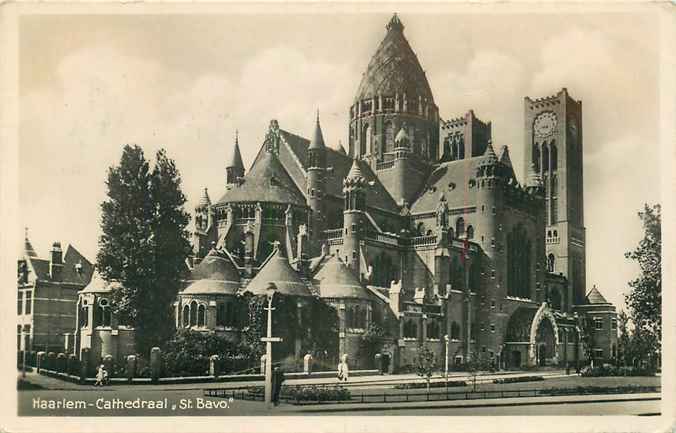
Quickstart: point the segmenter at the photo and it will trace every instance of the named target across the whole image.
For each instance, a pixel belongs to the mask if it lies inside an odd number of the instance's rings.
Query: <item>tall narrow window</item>
[[[538,144],[537,143],[533,143],[532,150],[532,161],[534,164],[536,173],[539,173],[541,165],[540,164],[540,148]]]
[[[25,308],[25,314],[31,314],[32,310],[32,293],[30,290],[25,292],[26,293]]]
[[[194,326],[197,325],[197,305],[196,301],[192,301],[190,305],[190,326]]]
[[[547,145],[543,143],[542,152],[542,172],[545,173],[549,172],[549,150]]]
[[[451,340],[460,340],[461,338],[460,326],[457,322],[453,321],[451,325]]]
[[[198,308],[197,323],[198,326],[205,326],[206,324],[206,310],[204,305],[200,304]]]
[[[385,141],[384,152],[392,152],[394,149],[394,126],[391,121],[385,123],[384,129]]]
[[[474,237],[474,229],[472,225],[469,225],[467,228],[467,239],[473,239]]]
[[[551,148],[551,156],[550,154],[551,160],[551,167],[552,171],[556,171],[558,167],[558,154],[557,147],[554,141],[553,140],[550,146]]]
[[[182,317],[183,321],[183,325],[184,327],[188,327],[190,324],[190,309],[189,305],[185,305],[184,304]]]
[[[224,303],[220,303],[217,305],[216,324],[218,326],[225,326],[226,322],[226,308]]]
[[[465,231],[465,225],[464,218],[461,217],[456,220],[456,235],[457,237],[461,237],[464,235]]]

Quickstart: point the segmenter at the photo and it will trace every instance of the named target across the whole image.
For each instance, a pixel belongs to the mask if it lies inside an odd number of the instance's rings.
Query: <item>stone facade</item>
[[[583,358],[578,313],[585,310],[584,267],[584,216],[583,212],[581,103],[571,98],[565,88],[554,97],[525,101],[526,167],[530,168],[519,182],[505,145],[496,153],[491,142],[491,123],[479,120],[471,109],[466,115],[447,121],[442,120],[423,70],[404,35],[404,25],[395,14],[387,26],[386,35],[369,64],[349,111],[349,151],[326,146],[318,119],[311,141],[282,129],[276,119],[271,122],[265,141],[246,176],[236,141],[227,173],[239,172],[236,182],[229,173],[225,195],[216,203],[196,208],[210,223],[196,231],[195,261],[199,262],[208,244],[230,257],[242,273],[242,291],[269,254],[271,241],[276,243],[316,297],[324,295],[313,279],[329,261],[338,261],[372,297],[365,307],[366,321],[384,327],[387,337],[378,345],[389,369],[412,365],[421,344],[433,350],[440,361],[445,355],[447,334],[450,365],[458,365],[482,353],[503,368],[558,364]],[[361,366],[371,362],[356,355],[360,328],[349,328],[344,311],[352,303],[334,295],[325,300],[337,305],[341,320],[340,353],[346,353]]]

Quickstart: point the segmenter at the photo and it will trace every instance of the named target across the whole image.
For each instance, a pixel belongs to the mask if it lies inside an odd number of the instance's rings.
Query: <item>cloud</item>
[[[321,109],[323,130],[328,143],[335,145],[345,134],[350,95],[343,90],[352,87],[353,77],[345,66],[323,62],[314,62],[298,50],[281,47],[255,53],[243,67],[241,77],[212,74],[190,76],[173,71],[154,61],[125,54],[106,44],[82,48],[62,59],[54,73],[54,86],[30,92],[22,97],[21,120],[20,182],[22,214],[38,244],[50,245],[56,235],[81,247],[90,258],[94,258],[99,221],[99,204],[105,197],[105,179],[108,167],[118,162],[123,144],[134,143],[142,146],[149,160],[163,146],[176,161],[183,178],[183,188],[189,200],[187,208],[192,209],[203,187],[208,186],[213,200],[219,198],[224,188],[224,162],[232,147],[235,128],[239,130],[243,156],[247,164],[251,162],[261,143],[270,119],[277,118],[282,127],[308,137],[312,133],[316,109]],[[44,217],[44,209],[56,210],[48,221]],[[63,206],[64,198],[74,200],[73,206]]]

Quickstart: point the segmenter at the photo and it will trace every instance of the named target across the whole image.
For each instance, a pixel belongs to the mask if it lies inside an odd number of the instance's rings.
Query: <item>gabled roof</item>
[[[180,293],[197,295],[200,294],[235,294],[240,287],[240,276],[235,266],[232,262],[229,257],[219,255],[216,251],[212,250],[207,255],[192,271],[190,277],[191,283]]]
[[[409,100],[416,100],[420,96],[430,101],[434,100],[429,84],[424,71],[403,33],[404,27],[395,13],[387,26],[387,34],[371,59],[360,83],[355,100],[359,100],[376,97],[380,94],[384,96],[393,96],[397,93],[401,95],[406,94]]]
[[[120,283],[115,281],[110,282],[103,279],[103,278],[96,269],[92,276],[90,283],[83,289],[78,293],[98,293],[102,294],[111,292],[122,287]]]
[[[72,245],[68,245],[62,257],[61,277],[57,280],[53,280],[50,274],[50,259],[39,258],[35,255],[30,256],[26,254],[24,258],[30,263],[30,267],[35,273],[34,277],[40,281],[59,282],[84,286],[90,282],[95,267]]]
[[[293,155],[288,158],[283,157],[283,153],[288,153],[284,146],[280,146],[280,161],[285,168],[287,173],[294,179],[295,184],[301,186],[304,191],[306,184],[305,171],[307,167],[307,151],[310,145],[310,141],[300,136],[279,128],[279,135],[287,144]],[[336,197],[343,197],[343,180],[347,175],[352,165],[352,158],[345,153],[326,146],[326,164],[331,170],[325,177],[326,194]],[[367,207],[374,207],[397,213],[399,213],[399,208],[394,200],[366,163],[359,161],[359,167],[367,182],[373,182],[373,186],[366,189],[366,199]],[[262,157],[265,150],[261,149],[255,163]]]
[[[258,273],[248,284],[245,291],[258,296],[265,295],[269,283],[274,283],[279,293],[286,295],[299,296],[312,296],[312,294],[297,272],[291,267],[287,259],[282,256],[279,249],[275,249]]]
[[[338,257],[334,255],[328,259],[317,273],[314,278],[322,298],[348,298],[368,300],[374,300],[371,296],[353,273]]]
[[[227,191],[218,203],[247,202],[269,202],[286,204],[287,203],[302,206],[306,205],[305,197],[299,190],[277,157],[270,152],[263,151],[243,180],[241,184]]]
[[[595,285],[594,285],[590,291],[586,296],[587,305],[588,304],[609,304],[609,303],[600,292]]]
[[[469,158],[442,163],[437,169],[432,172],[427,181],[425,187],[411,207],[411,213],[422,213],[435,211],[438,205],[442,192],[447,201],[449,208],[458,208],[472,205],[476,203],[477,186],[470,187],[469,181],[476,178],[476,171],[484,156],[479,157]]]

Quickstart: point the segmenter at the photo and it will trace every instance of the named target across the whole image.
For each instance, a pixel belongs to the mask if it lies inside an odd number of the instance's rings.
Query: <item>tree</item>
[[[428,393],[430,389],[430,380],[434,371],[436,364],[435,360],[434,353],[425,346],[420,346],[415,360],[415,370],[417,375],[426,380],[427,388]]]
[[[586,355],[588,361],[590,365],[593,364],[595,339],[594,338],[595,326],[592,318],[587,316],[582,316],[580,324],[580,336],[583,348]]]
[[[183,209],[186,200],[180,189],[181,179],[173,161],[168,158],[163,150],[158,151],[152,172],[141,147],[126,145],[119,164],[109,168],[107,181],[108,197],[102,204],[101,234],[96,264],[104,279],[119,281],[122,287],[114,292],[114,309],[119,322],[135,327],[135,340],[138,351],[147,355],[151,347],[163,344],[171,335],[174,327],[166,325],[173,323],[171,305],[177,293],[190,249],[186,227],[190,217]]]
[[[472,377],[473,387],[473,391],[476,392],[477,388],[477,378],[480,372],[485,371],[490,371],[494,369],[492,361],[486,354],[482,352],[471,357],[465,364],[465,369],[470,373]]]
[[[662,323],[661,318],[661,291],[662,287],[661,264],[661,208],[659,204],[651,206],[645,203],[643,211],[638,213],[644,227],[644,236],[635,250],[626,253],[624,257],[637,261],[640,269],[640,275],[628,284],[631,289],[629,294],[625,295],[625,300],[629,310],[629,315],[634,326],[634,335],[646,350],[641,352],[641,359],[646,359],[653,368],[661,350]]]
[[[617,362],[618,366],[625,366],[629,358],[631,338],[628,327],[629,318],[627,313],[622,309],[618,315],[618,345]]]

